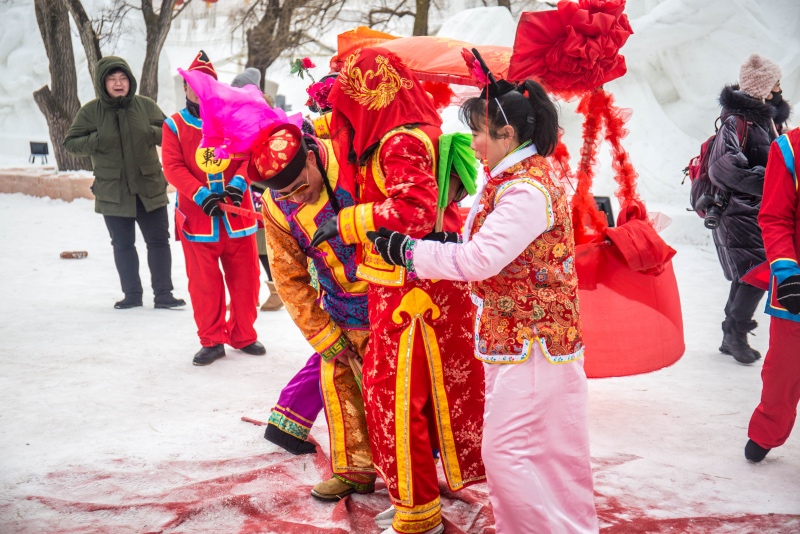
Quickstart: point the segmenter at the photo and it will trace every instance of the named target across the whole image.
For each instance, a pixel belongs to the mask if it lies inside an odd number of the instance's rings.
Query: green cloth
[[[148,212],[167,205],[166,183],[156,148],[161,143],[164,114],[152,99],[135,94],[138,85],[127,63],[121,58],[109,56],[98,61],[94,82],[97,98],[84,105],[78,112],[64,140],[64,147],[73,155],[91,157],[94,175],[95,211],[105,215],[135,217],[137,194]],[[105,89],[105,78],[108,72],[116,68],[122,69],[128,76],[130,83],[129,93],[124,97],[110,97]]]
[[[447,202],[451,173],[455,171],[470,196],[476,194],[477,162],[475,153],[470,147],[472,136],[464,133],[454,133],[440,136],[439,140],[438,197],[438,207],[443,209],[447,207]]]

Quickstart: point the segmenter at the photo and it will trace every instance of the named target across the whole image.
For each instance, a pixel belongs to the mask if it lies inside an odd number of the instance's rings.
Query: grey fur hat
[[[240,88],[249,85],[254,85],[258,88],[260,86],[261,74],[259,70],[255,68],[246,68],[243,72],[235,76],[231,84],[232,87]]]

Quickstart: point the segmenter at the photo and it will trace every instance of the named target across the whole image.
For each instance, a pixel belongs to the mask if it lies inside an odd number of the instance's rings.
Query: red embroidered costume
[[[363,358],[369,337],[367,310],[367,284],[356,278],[355,248],[344,244],[335,237],[316,248],[310,246],[310,241],[319,224],[335,214],[327,188],[322,186],[316,202],[299,202],[293,198],[282,199],[275,189],[285,187],[303,175],[309,150],[315,150],[334,196],[337,207],[353,205],[352,196],[338,185],[338,167],[330,142],[302,135],[296,127],[286,125],[276,128],[253,148],[251,177],[263,179],[254,187],[268,187],[262,196],[267,244],[275,283],[288,312],[322,362],[309,361],[320,369],[317,381],[322,393],[329,429],[332,471],[335,477],[361,493],[374,492],[375,473],[370,449],[358,371],[339,358],[348,347]],[[287,417],[278,406],[271,414],[270,423],[287,432],[292,432],[291,415]],[[312,286],[308,266],[309,258],[315,265],[321,297]],[[304,167],[295,166],[297,160]]]
[[[593,494],[588,435],[587,384],[582,361],[583,351],[574,259],[574,243],[567,199],[563,186],[554,179],[550,165],[531,144],[507,155],[494,167],[467,219],[464,244],[416,241],[412,249],[413,266],[419,277],[471,281],[473,301],[477,308],[475,331],[475,357],[485,362],[486,392],[482,453],[488,474],[488,486],[498,533],[549,532],[591,533],[598,530]]]
[[[258,341],[254,325],[257,316],[259,268],[255,235],[257,228],[256,219],[224,213],[222,217],[209,217],[200,206],[211,193],[222,194],[229,183],[244,192],[241,208],[253,210],[252,200],[247,179],[247,160],[215,159],[213,148],[199,148],[202,137],[202,120],[187,107],[165,120],[163,128],[163,167],[167,181],[178,190],[176,210],[176,229],[184,251],[190,294],[199,336],[203,348],[226,344],[239,349]],[[208,58],[201,52],[188,70],[200,70],[216,78],[216,74]],[[226,320],[225,284],[230,296],[230,317]],[[225,283],[220,268],[220,262],[224,271]]]
[[[359,50],[347,58],[328,99],[332,103],[331,134],[340,168],[340,182],[355,191],[357,205],[343,208],[338,215],[338,229],[344,243],[358,245],[359,263],[357,277],[369,282],[369,318],[372,331],[363,368],[363,382],[369,432],[376,469],[385,482],[396,511],[393,528],[402,533],[423,532],[438,526],[442,520],[437,475],[431,449],[440,449],[443,469],[450,487],[455,490],[486,479],[480,455],[484,385],[482,364],[472,357],[472,317],[467,283],[410,280],[404,268],[385,263],[365,235],[382,226],[421,238],[433,230],[437,206],[436,159],[441,120],[419,82],[394,54],[380,48]],[[444,216],[444,230],[458,231],[461,223],[456,205],[451,205]]]
[[[800,394],[800,358],[797,353],[797,347],[800,342],[800,316],[790,303],[783,303],[778,300],[780,294],[797,298],[799,279],[791,277],[800,276],[800,208],[800,196],[798,185],[797,156],[800,152],[800,129],[795,128],[772,143],[764,178],[764,194],[758,218],[761,229],[771,273],[768,297],[765,312],[770,315],[770,342],[761,373],[763,385],[760,403],[750,419],[748,437],[763,449],[767,450],[783,445],[790,435],[795,422]],[[749,459],[759,461],[758,457],[752,457],[745,449]]]

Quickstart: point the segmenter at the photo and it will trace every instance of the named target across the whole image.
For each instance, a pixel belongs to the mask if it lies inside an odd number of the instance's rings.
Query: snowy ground
[[[151,301],[143,308],[119,311],[111,306],[121,296],[105,226],[88,201],[63,202],[17,195],[0,195],[0,295],[0,532],[282,532],[377,532],[369,517],[389,504],[385,489],[332,506],[311,500],[309,488],[327,474],[326,455],[291,457],[262,439],[263,428],[240,421],[242,415],[264,421],[282,386],[303,364],[311,351],[284,311],[260,314],[256,326],[269,354],[259,358],[229,349],[227,357],[207,367],[192,367],[191,358],[198,347],[191,311],[153,310]],[[718,353],[722,304],[727,292],[712,246],[674,243],[683,232],[677,224],[664,235],[679,250],[674,262],[683,300],[687,353],[675,366],[646,376],[591,381],[590,386],[591,434],[598,513],[607,532],[800,532],[800,430],[758,466],[743,459],[747,423],[760,395],[759,363],[745,367]],[[448,532],[493,533],[484,486],[446,500]],[[178,243],[173,243],[173,275],[177,296],[188,298],[182,252]],[[759,312],[760,326],[752,343],[764,353],[768,340],[767,317]],[[322,416],[311,433],[327,452],[326,426]],[[60,251],[88,250],[85,260],[60,260]]]

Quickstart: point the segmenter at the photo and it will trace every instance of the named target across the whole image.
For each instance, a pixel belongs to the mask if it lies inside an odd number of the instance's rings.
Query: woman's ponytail
[[[526,122],[530,127],[526,128],[524,132],[517,130],[520,143],[530,140],[536,145],[539,154],[546,156],[551,155],[557,146],[559,129],[558,120],[558,112],[555,104],[540,84],[532,80],[526,80],[520,87],[530,106]]]

